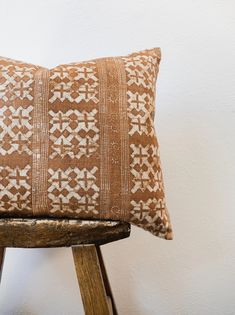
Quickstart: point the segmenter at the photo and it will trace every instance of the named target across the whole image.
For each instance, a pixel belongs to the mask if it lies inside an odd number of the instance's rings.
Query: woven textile
[[[143,228],[162,238],[172,239],[172,231],[165,200],[164,188],[159,153],[159,148],[154,128],[156,81],[161,55],[160,47],[126,55],[125,56],[101,58],[88,61],[65,64],[49,69],[6,58],[0,58],[0,217],[55,217],[93,219],[109,219],[126,221]]]

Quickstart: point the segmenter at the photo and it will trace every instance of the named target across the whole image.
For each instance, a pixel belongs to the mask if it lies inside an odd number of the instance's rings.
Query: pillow
[[[116,220],[126,221],[142,228],[161,238],[172,239],[172,229],[166,205],[162,172],[159,155],[159,148],[154,128],[156,81],[161,55],[161,48],[154,48],[123,56],[102,58],[86,61],[60,65],[50,69],[2,57],[0,61],[0,217],[41,217]]]

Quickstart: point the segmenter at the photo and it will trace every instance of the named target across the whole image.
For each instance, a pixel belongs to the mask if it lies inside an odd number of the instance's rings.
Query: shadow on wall
[[[6,253],[0,290],[1,290],[0,299],[0,315],[21,315],[65,314],[67,308],[69,314],[77,314],[76,309],[81,315],[83,310],[74,266],[72,256],[71,249],[64,248],[36,249],[14,249],[8,248]],[[58,301],[57,297],[60,292],[65,299]],[[34,311],[38,309],[38,313]],[[48,274],[50,278],[48,280]]]
[[[43,263],[47,258],[46,252],[42,250],[34,250],[34,253],[30,252],[33,250],[29,249],[7,248],[5,256],[1,285],[1,289],[2,291],[1,295],[2,301],[12,301],[12,303],[7,302],[7,308],[4,304],[4,310],[1,309],[2,307],[1,298],[0,300],[0,315],[40,315],[39,313],[35,313],[24,301],[22,304],[22,292],[24,292],[26,288],[30,288],[30,284],[31,280],[34,276],[34,270],[38,270]],[[29,269],[27,265],[33,266],[33,269]],[[30,257],[28,255],[31,253]],[[18,292],[18,294],[14,293]]]

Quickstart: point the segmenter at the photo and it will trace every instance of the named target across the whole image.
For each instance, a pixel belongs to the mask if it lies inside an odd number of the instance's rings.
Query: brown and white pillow
[[[172,239],[172,230],[165,200],[164,187],[159,155],[159,148],[154,127],[156,81],[161,55],[160,47],[126,55],[125,56],[101,58],[93,60],[60,65],[51,69],[6,58],[0,57],[0,217],[54,217],[90,219],[106,219],[126,221],[143,228],[162,238]]]

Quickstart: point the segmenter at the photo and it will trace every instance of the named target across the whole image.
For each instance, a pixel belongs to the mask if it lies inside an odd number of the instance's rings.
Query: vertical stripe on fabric
[[[126,78],[126,74],[124,64],[121,58],[116,57],[114,59],[116,66],[118,78],[119,103],[120,125],[120,131],[121,149],[120,147],[121,155],[121,218],[126,219],[129,217],[130,195],[130,176],[129,145],[129,129],[127,107],[127,93]]]
[[[99,78],[99,102],[100,136],[100,213],[101,217],[106,217],[110,216],[115,219],[125,219],[129,218],[130,193],[129,139],[129,131],[127,109],[127,99],[126,76],[124,65],[120,57],[112,58],[98,59],[97,63]]]
[[[47,213],[48,209],[47,194],[47,185],[48,177],[47,179],[48,167],[48,157],[49,135],[48,107],[49,81],[49,70],[44,68],[40,68],[35,75],[34,99],[33,120],[33,134],[32,149],[33,153],[32,160],[32,208],[34,214],[42,214]]]
[[[99,59],[95,62],[97,62],[98,74],[100,79],[99,82],[99,111],[100,133],[100,216],[102,217],[106,215],[109,210],[108,208],[110,204],[110,181],[109,158],[109,135],[108,116],[107,99],[106,95],[107,87],[107,72],[105,59]]]

